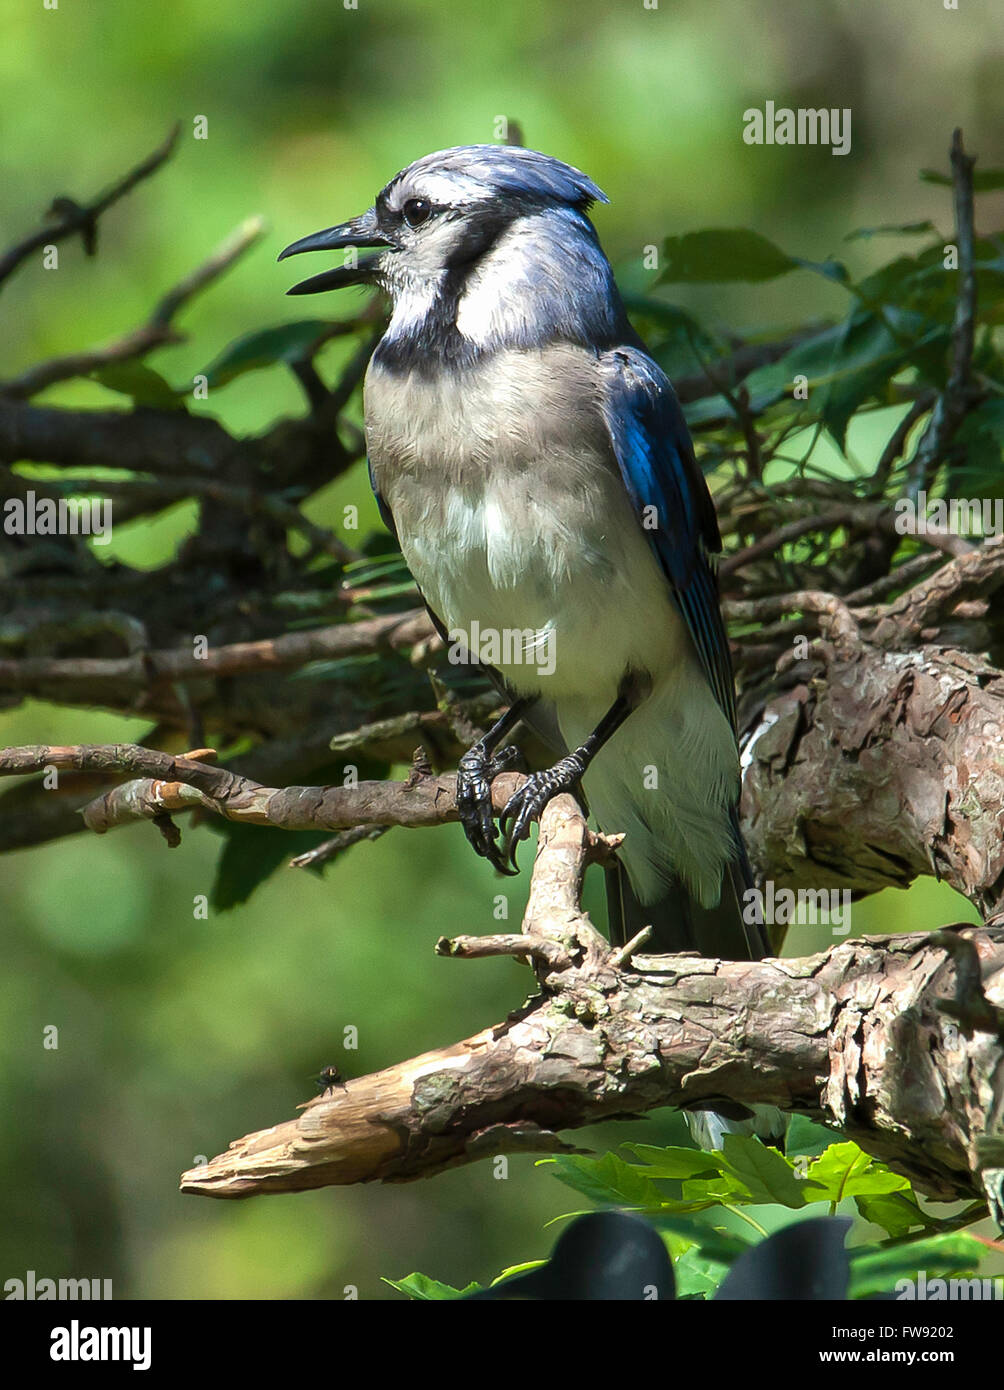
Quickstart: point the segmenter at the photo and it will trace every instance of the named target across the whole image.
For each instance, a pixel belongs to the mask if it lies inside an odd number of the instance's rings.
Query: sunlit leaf
[[[483,1285],[473,1282],[462,1289],[458,1289],[445,1283],[433,1279],[420,1273],[413,1273],[399,1280],[384,1277],[383,1282],[414,1299],[422,1301],[444,1301],[462,1298],[467,1295],[481,1291]]]
[[[797,1178],[792,1166],[777,1150],[765,1145],[754,1137],[726,1134],[723,1141],[723,1151],[729,1169],[748,1191],[752,1203],[779,1203],[792,1209],[799,1209],[811,1198],[806,1190],[809,1185]]]
[[[795,1114],[790,1117],[785,1137],[785,1155],[789,1160],[801,1156],[818,1156],[834,1142],[834,1135],[832,1130],[799,1114]]]
[[[645,1175],[654,1179],[683,1179],[720,1173],[724,1165],[724,1160],[719,1154],[683,1147],[662,1147],[644,1144],[625,1143],[623,1147],[636,1155],[646,1164]]]
[[[891,1193],[855,1197],[855,1204],[862,1218],[882,1227],[890,1237],[903,1237],[916,1228],[927,1228],[935,1222],[921,1210],[912,1191],[897,1191]]]
[[[808,1178],[819,1186],[808,1199],[812,1201],[826,1200],[836,1202],[849,1197],[865,1196],[910,1190],[909,1179],[894,1173],[850,1141],[832,1145],[817,1159],[808,1166]]]
[[[658,1208],[663,1202],[663,1197],[643,1169],[626,1163],[614,1154],[608,1153],[598,1160],[576,1155],[560,1155],[551,1160],[553,1174],[567,1186],[601,1204],[615,1204],[646,1208]]]

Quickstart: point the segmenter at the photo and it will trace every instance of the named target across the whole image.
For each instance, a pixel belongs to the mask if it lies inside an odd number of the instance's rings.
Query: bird
[[[437,629],[460,659],[485,666],[510,701],[500,719],[460,758],[456,803],[467,838],[502,873],[516,872],[516,851],[551,798],[566,790],[583,796],[601,829],[625,836],[606,878],[611,942],[624,946],[647,928],[652,953],[690,951],[725,959],[759,959],[770,952],[738,817],[740,779],[734,678],[716,581],[721,539],[714,506],[673,387],[631,325],[588,210],[610,200],[584,172],[547,154],[518,146],[464,145],[427,154],[394,175],[365,213],[289,244],[278,259],[309,252],[349,251],[346,261],[290,288],[298,296],[354,285],[376,285],[391,298],[390,320],[372,354],[363,386],[369,476],[383,521],[395,536]],[[553,766],[530,773],[508,801],[495,831],[490,783],[520,761],[519,745],[503,741],[522,722],[556,751]],[[721,1104],[690,1116],[698,1143],[715,1149],[729,1130],[778,1137],[779,1112]]]
[[[467,145],[427,154],[394,175],[364,214],[293,242],[279,256],[348,250],[346,262],[292,287],[297,296],[353,285],[377,285],[391,297],[390,320],[372,355],[363,387],[369,475],[383,520],[397,541],[439,632],[459,636],[458,650],[491,669],[510,702],[503,716],[460,760],[456,801],[472,846],[504,873],[515,871],[517,848],[552,795],[579,790],[602,830],[625,835],[608,878],[611,940],[621,945],[648,925],[650,952],[693,950],[720,958],[757,959],[769,951],[738,819],[740,780],[733,670],[718,594],[717,563],[722,544],[713,503],[673,387],[631,325],[588,210],[608,197],[582,171],[547,154],[515,145]],[[508,803],[495,833],[490,788],[495,776],[519,763],[519,747],[503,742],[522,720],[558,752],[554,766],[530,774]]]

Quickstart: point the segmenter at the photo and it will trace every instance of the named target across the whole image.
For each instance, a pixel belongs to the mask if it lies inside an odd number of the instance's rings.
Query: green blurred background
[[[949,218],[944,190],[917,181],[919,167],[944,167],[952,126],[963,125],[969,150],[998,165],[1004,144],[1004,11],[991,0],[938,1],[688,0],[497,4],[359,0],[358,10],[312,0],[183,0],[139,6],[132,0],[62,0],[55,11],[36,3],[6,7],[1,55],[3,244],[30,230],[56,193],[91,197],[183,122],[182,145],[170,165],[103,220],[97,260],[65,244],[58,275],[27,267],[4,291],[0,373],[113,336],[143,319],[154,301],[251,212],[266,215],[270,235],[181,319],[189,339],[152,359],[175,386],[192,379],[232,337],[304,315],[283,294],[291,275],[274,257],[288,241],[362,210],[396,170],[432,148],[498,139],[497,117],[518,118],[528,143],[583,167],[612,197],[595,222],[623,278],[638,276],[642,246],[699,226],[754,226],[795,254],[822,260],[857,225]],[[458,1285],[549,1251],[557,1232],[543,1223],[581,1204],[528,1158],[512,1160],[504,1181],[485,1163],[418,1184],[223,1203],[178,1195],[177,1174],[237,1136],[290,1116],[326,1062],[359,1074],[474,1032],[523,1000],[532,979],[512,961],[462,963],[435,959],[431,946],[443,929],[492,930],[494,894],[505,892],[518,922],[527,878],[502,883],[464,847],[459,829],[393,834],[353,851],[323,879],[284,867],[242,909],[196,921],[192,899],[209,891],[221,842],[209,827],[189,828],[174,852],[145,824],[98,839],[79,836],[4,860],[0,1183],[2,1274],[113,1278],[116,1297],[339,1297],[349,1284],[364,1297],[397,1297],[379,1279],[419,1269]],[[838,311],[840,291],[804,274],[761,287],[686,290],[679,301],[736,331]],[[765,103],[853,108],[853,151],[842,159],[821,148],[748,148],[741,139],[743,110]],[[143,735],[147,723],[31,703],[0,717],[0,743],[112,741]],[[235,431],[256,431],[303,405],[293,377],[280,368],[247,376],[202,405]],[[976,919],[962,900],[928,881],[855,906],[853,934]],[[169,556],[193,519],[184,505],[150,523],[120,528],[108,553],[152,567]],[[341,502],[360,502],[366,527],[377,523],[361,466],[307,508],[314,519],[336,525]],[[677,1117],[591,1130],[583,1142],[603,1150],[626,1137],[664,1143],[681,1137]],[[45,400],[82,405],[122,404],[99,386],[77,383],[50,390]],[[828,935],[796,927],[786,949],[793,955],[830,944]],[[339,315],[359,302],[354,291],[310,310]],[[341,1050],[343,1027],[359,1028],[358,1052]],[[58,1026],[59,1050],[42,1050],[42,1029]],[[979,215],[998,227],[1000,206],[984,198]],[[859,266],[889,248],[856,244]],[[208,118],[208,140],[192,139],[194,117]],[[343,345],[330,345],[322,365],[335,368]]]

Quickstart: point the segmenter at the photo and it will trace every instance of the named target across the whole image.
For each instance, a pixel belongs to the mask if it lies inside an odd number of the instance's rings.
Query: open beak
[[[375,209],[371,209],[366,213],[347,222],[307,236],[289,245],[280,253],[278,260],[306,252],[339,250],[351,247],[359,248],[388,247],[393,244],[377,229]],[[356,266],[344,266],[323,272],[297,284],[286,292],[291,295],[309,294],[372,281],[374,267],[378,257],[370,256],[361,259]]]

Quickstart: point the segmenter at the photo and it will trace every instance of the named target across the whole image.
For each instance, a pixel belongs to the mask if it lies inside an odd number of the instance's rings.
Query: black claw
[[[491,795],[491,783],[500,772],[507,770],[520,761],[522,755],[517,747],[510,745],[502,749],[493,757],[489,756],[483,744],[475,744],[461,759],[457,776],[457,804],[459,816],[468,840],[477,853],[488,860],[500,872],[510,876],[519,871],[509,867],[495,836]]]
[[[539,818],[549,801],[563,792],[570,792],[576,789],[585,770],[584,760],[572,753],[547,771],[532,774],[510,799],[500,818],[500,827],[503,837],[503,853],[513,867],[513,872],[518,871],[516,855],[519,844],[529,838],[531,824]]]

